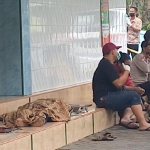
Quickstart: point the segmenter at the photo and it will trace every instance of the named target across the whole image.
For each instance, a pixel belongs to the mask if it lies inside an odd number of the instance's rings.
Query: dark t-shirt
[[[110,62],[110,61],[104,58],[99,62],[99,63],[97,68],[95,72],[94,73],[93,80],[92,80],[93,96],[93,101],[96,102],[94,101],[99,101],[100,98],[107,95],[110,92],[114,92],[119,90],[112,82],[119,78],[119,76],[114,66]]]

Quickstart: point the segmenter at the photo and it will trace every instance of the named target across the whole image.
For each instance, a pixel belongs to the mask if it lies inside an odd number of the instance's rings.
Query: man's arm
[[[108,80],[117,87],[119,88],[123,86],[127,79],[129,75],[130,70],[130,66],[123,64],[122,64],[125,71],[124,72],[119,78],[119,76],[117,71],[113,65],[110,65],[110,63],[107,63],[103,69],[104,72],[107,79]]]
[[[144,89],[140,87],[130,86],[124,86],[125,90],[130,91],[136,91],[139,95],[143,95],[145,92],[145,90]]]
[[[134,32],[138,32],[142,29],[137,28],[132,25],[130,27],[132,28]]]
[[[143,72],[147,73],[150,72],[149,68],[150,70],[149,66],[150,65],[146,62],[144,57],[142,58],[140,54],[138,54],[135,59],[134,59],[132,63],[136,64],[137,68],[138,68]]]
[[[135,25],[134,27],[133,25],[129,26],[134,30],[132,31],[139,32],[140,31],[142,27],[142,22],[140,18]]]
[[[117,79],[113,81],[113,83],[117,88],[118,86],[118,88],[123,86],[125,83],[129,75],[129,70],[125,70],[123,74]]]

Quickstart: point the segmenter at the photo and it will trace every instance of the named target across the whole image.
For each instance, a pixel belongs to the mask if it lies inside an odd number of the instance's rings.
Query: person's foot
[[[131,121],[132,122],[128,122],[124,123],[120,122],[120,125],[128,129],[138,129],[139,127],[140,126],[136,123]]]
[[[146,125],[141,125],[139,129],[141,131],[150,131],[150,124],[148,123],[144,124]]]
[[[119,124],[124,127],[130,129],[135,129],[139,128],[139,124],[138,124],[132,120],[128,119],[125,119],[123,118],[121,119]]]

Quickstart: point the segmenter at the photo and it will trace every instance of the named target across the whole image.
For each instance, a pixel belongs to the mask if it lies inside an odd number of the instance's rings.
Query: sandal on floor
[[[145,129],[139,129],[139,131],[150,131],[150,127],[149,127]]]
[[[114,139],[115,138],[108,136],[110,135],[102,135],[104,136],[99,136],[96,138],[91,140],[94,141],[113,141]]]
[[[100,137],[100,136],[94,139],[91,140],[94,141],[113,141],[115,139],[113,138],[112,138],[104,136]]]
[[[107,132],[102,135],[105,136],[106,136],[116,139],[117,137],[108,132]]]
[[[132,121],[127,123],[122,123],[120,122],[119,126],[120,125],[128,129],[138,129],[139,127],[140,126],[136,123]],[[134,125],[133,126],[133,124],[134,124]]]

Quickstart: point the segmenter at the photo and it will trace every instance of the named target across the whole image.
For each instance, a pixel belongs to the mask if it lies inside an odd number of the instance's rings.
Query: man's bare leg
[[[135,105],[131,106],[131,108],[134,114],[139,122],[139,129],[142,130],[149,128],[150,128],[150,124],[146,122],[145,118],[143,114],[142,107],[139,103],[138,105]]]
[[[131,108],[129,107],[125,109],[123,118],[128,118],[130,120],[133,115],[134,115]]]
[[[129,128],[135,129],[139,127],[139,125],[131,120],[132,115],[133,117],[133,113],[131,109],[131,107],[130,109],[129,107],[125,109],[124,114],[120,121],[121,123],[121,125],[125,125]]]

